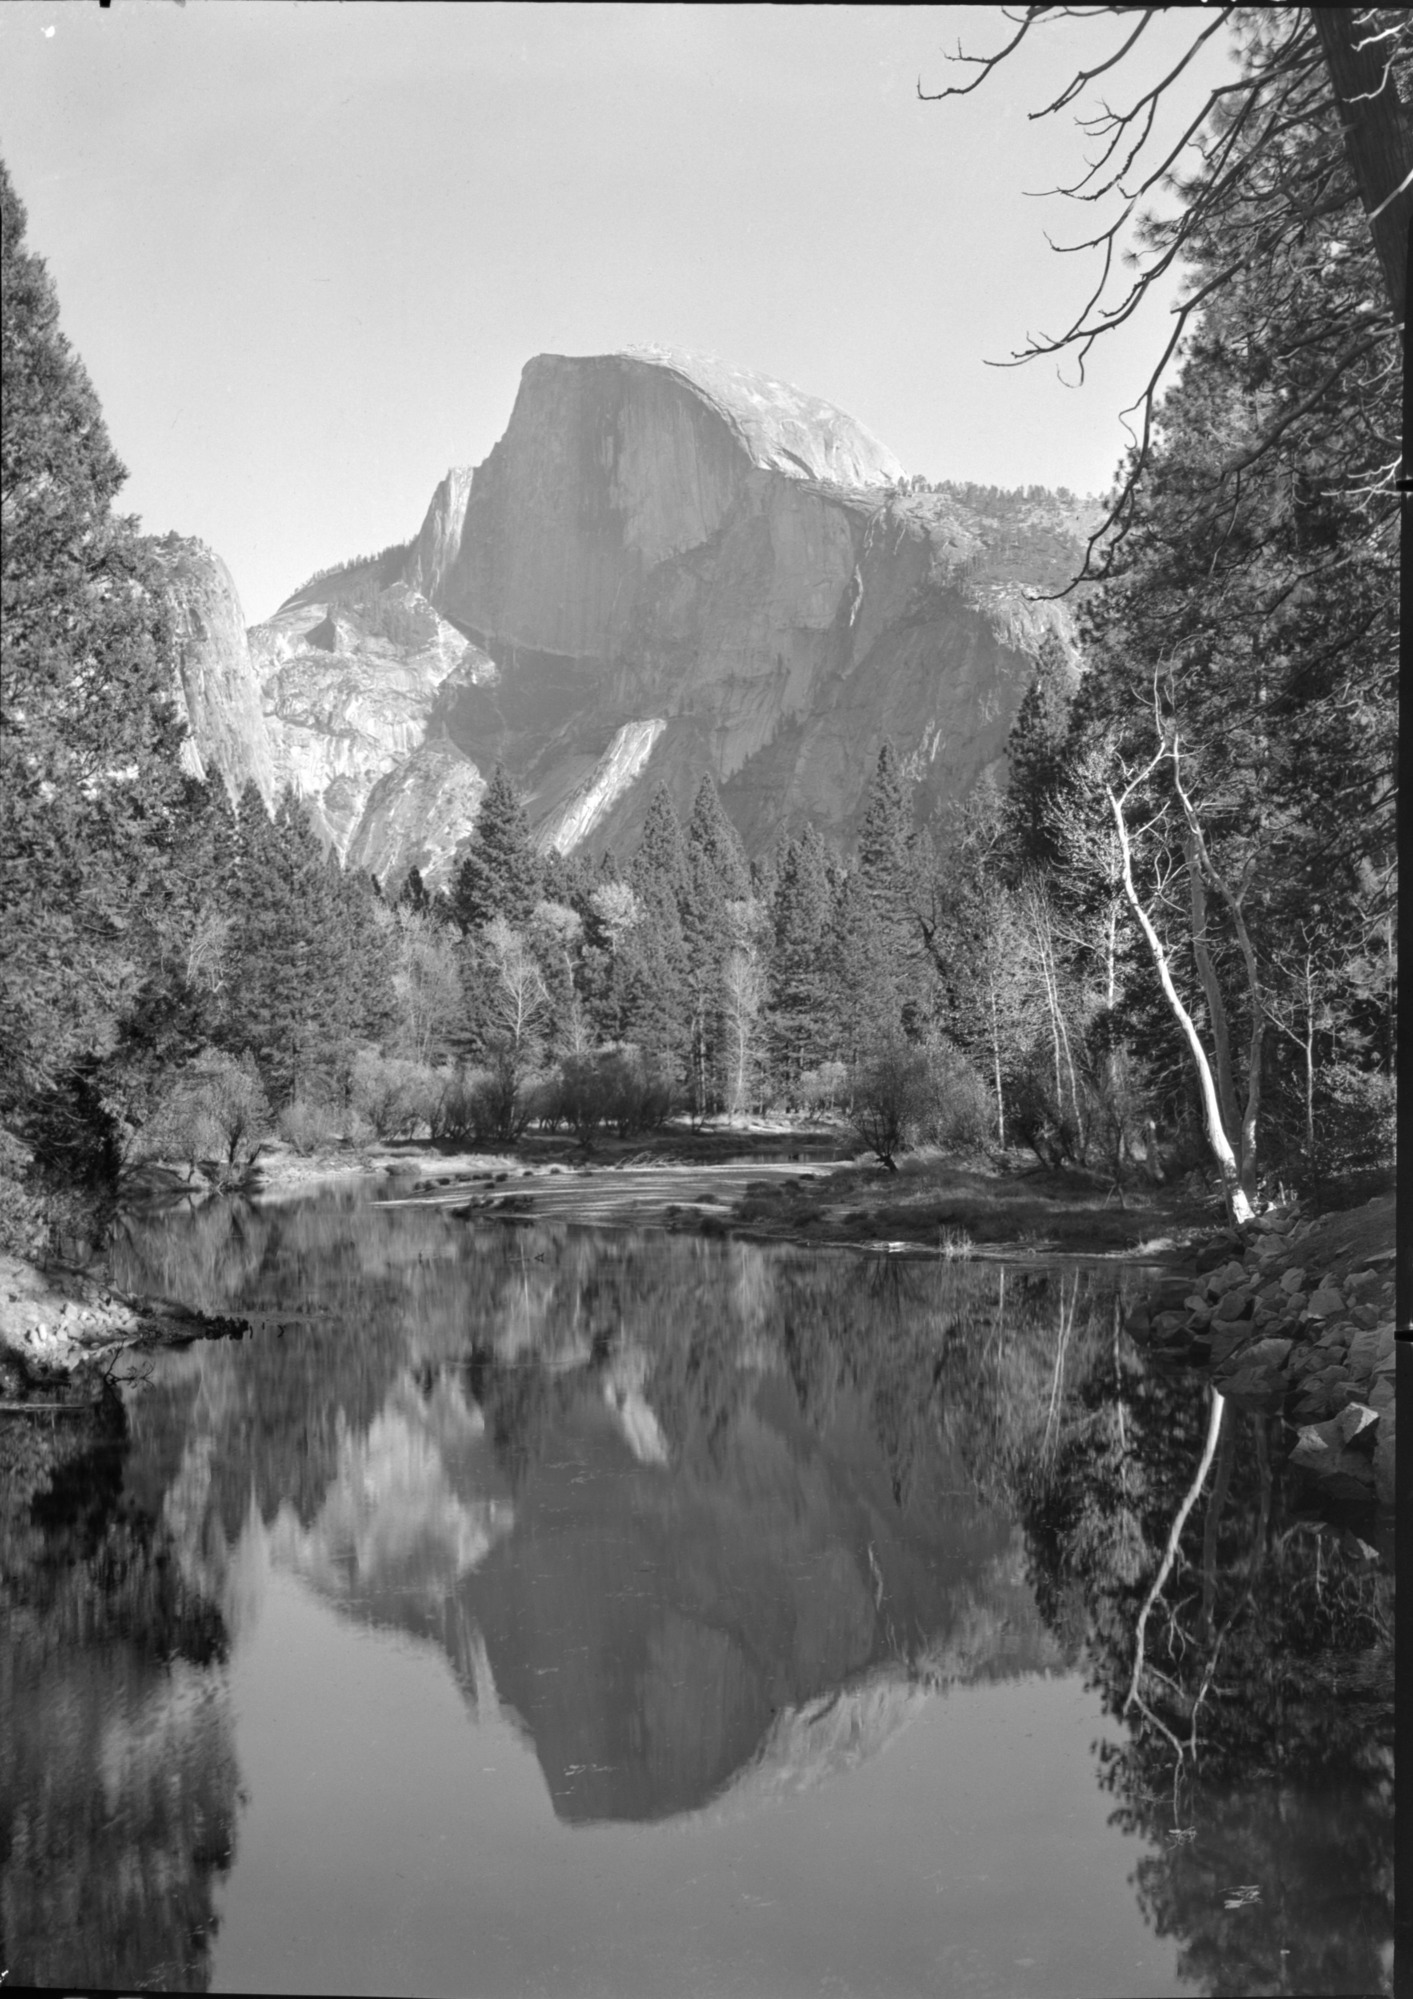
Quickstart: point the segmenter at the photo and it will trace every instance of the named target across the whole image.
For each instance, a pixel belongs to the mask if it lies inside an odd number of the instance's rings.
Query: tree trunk
[[[1201,907],[1205,945],[1205,888],[1209,881],[1227,908],[1242,956],[1245,973],[1250,1021],[1245,1102],[1239,1124],[1228,1121],[1228,1139],[1237,1146],[1239,1182],[1249,1202],[1255,1188],[1262,1059],[1267,1013],[1255,951],[1239,898],[1212,862],[1196,811],[1179,773],[1179,742],[1175,730],[1168,746],[1172,762],[1174,782],[1187,828],[1185,848],[1190,874],[1201,877],[1204,897],[1194,901],[1194,917]],[[1217,1010],[1213,1034],[1219,1021],[1223,1038],[1216,1043],[1230,1073],[1229,1048],[1223,1048],[1227,1022],[1214,975],[1211,986]],[[1228,1082],[1234,1107],[1235,1097],[1234,1079]]]
[[[1403,109],[1387,53],[1389,43],[1372,39],[1376,25],[1367,18],[1361,22],[1359,9],[1347,7],[1313,7],[1311,13],[1344,131],[1345,150],[1370,227],[1396,325],[1402,328],[1405,322],[1409,226],[1413,215],[1413,161]]]
[[[1162,1592],[1177,1555],[1182,1533],[1188,1517],[1200,1494],[1217,1448],[1223,1425],[1225,1398],[1213,1388],[1204,1449],[1192,1481],[1170,1527],[1160,1568],[1140,1611],[1136,1627],[1134,1661],[1129,1689],[1120,1713],[1124,1716],[1135,1703],[1142,1705],[1139,1689],[1145,1658],[1145,1638],[1148,1619]]]
[[[1235,1151],[1240,1142],[1241,1122],[1231,1061],[1229,1028],[1224,1001],[1216,975],[1208,938],[1206,889],[1197,842],[1190,834],[1184,844],[1189,879],[1193,956],[1207,1005],[1215,1059],[1214,1067],[1221,1112],[1229,1142]]]
[[[1003,1097],[996,995],[993,981],[990,992],[992,1023],[992,1043],[997,1109],[998,1143],[1001,1148],[1005,1147]]]
[[[1148,944],[1166,999],[1189,1045],[1197,1072],[1209,1146],[1218,1167],[1229,1214],[1236,1225],[1252,1221],[1253,1207],[1242,1182],[1239,1166],[1226,1131],[1211,1064],[1195,1025],[1173,982],[1167,952],[1139,898],[1133,878],[1128,831],[1119,799],[1109,787],[1105,787],[1120,840],[1125,893]]]
[[[1304,1043],[1306,1138],[1308,1156],[1313,1163],[1315,1148],[1313,1105],[1314,1055],[1314,1004],[1312,955],[1307,951],[1305,966],[1306,1027]]]

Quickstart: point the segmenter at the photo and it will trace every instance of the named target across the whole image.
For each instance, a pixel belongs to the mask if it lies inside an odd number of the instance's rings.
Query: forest
[[[299,1149],[401,1134],[505,1146],[536,1124],[579,1137],[648,1130],[674,1116],[836,1118],[886,1166],[909,1144],[973,1151],[1027,1146],[1048,1165],[1210,1180],[1238,1221],[1278,1185],[1304,1191],[1386,1170],[1392,1150],[1395,1055],[1396,506],[1402,357],[1387,255],[1304,10],[1224,11],[1243,82],[1211,110],[1195,170],[1163,180],[1169,213],[1141,225],[1150,251],[1181,260],[1186,286],[1168,373],[1150,397],[1075,598],[1078,666],[1055,640],[1042,647],[1008,747],[1008,779],[919,824],[904,744],[880,755],[854,850],[831,852],[808,824],[750,864],[706,775],[685,824],[659,787],[634,853],[539,853],[511,774],[496,769],[449,892],[430,898],[417,874],[382,885],[329,859],[292,793],[271,813],[252,786],[236,803],[182,771],[173,637],[139,523],[116,509],[125,474],[3,167],[3,708],[0,741],[0,1245],[30,1253],[97,1221],[143,1160],[192,1161],[233,1182],[273,1134]],[[1394,97],[1407,79],[1406,27],[1372,11],[1369,44]],[[349,613],[377,618],[379,591],[369,585]]]

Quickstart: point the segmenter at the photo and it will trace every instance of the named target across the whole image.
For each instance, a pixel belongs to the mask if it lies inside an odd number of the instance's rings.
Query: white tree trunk
[[[1211,1063],[1196,1027],[1174,984],[1167,952],[1139,896],[1133,878],[1128,830],[1120,800],[1109,786],[1105,787],[1120,841],[1125,893],[1147,942],[1167,1001],[1187,1040],[1197,1072],[1209,1146],[1218,1167],[1231,1218],[1240,1225],[1253,1219],[1253,1206],[1242,1182],[1239,1164],[1226,1131]]]

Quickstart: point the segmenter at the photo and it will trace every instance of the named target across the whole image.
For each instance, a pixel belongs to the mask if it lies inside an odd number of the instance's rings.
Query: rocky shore
[[[240,1336],[247,1322],[203,1313],[167,1300],[135,1299],[111,1290],[78,1271],[61,1268],[42,1269],[10,1254],[0,1254],[0,1384],[9,1391],[87,1372],[130,1347],[184,1344],[192,1340]]]
[[[1263,1217],[1244,1235],[1226,1229],[1199,1246],[1188,1273],[1171,1277],[1128,1314],[1127,1329],[1144,1346],[1205,1369],[1219,1392],[1250,1408],[1281,1412],[1294,1437],[1289,1461],[1315,1479],[1329,1499],[1393,1503],[1395,1456],[1395,1364],[1393,1198],[1384,1197],[1352,1215],[1302,1219],[1278,1214]]]

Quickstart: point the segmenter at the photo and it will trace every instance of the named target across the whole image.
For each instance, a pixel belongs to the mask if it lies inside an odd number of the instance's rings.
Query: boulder
[[[1210,1347],[1210,1361],[1214,1369],[1219,1367],[1232,1356],[1241,1352],[1251,1339],[1252,1328],[1243,1321],[1214,1325]]]
[[[1227,1263],[1233,1250],[1242,1248],[1241,1237],[1234,1231],[1228,1230],[1211,1239],[1200,1248],[1195,1259],[1195,1269],[1200,1274],[1209,1272]]]
[[[1292,1349],[1293,1343],[1289,1338],[1272,1337],[1261,1340],[1244,1355],[1245,1364],[1259,1368],[1278,1369],[1284,1364]]]
[[[1345,1310],[1345,1301],[1341,1292],[1328,1282],[1323,1282],[1310,1297],[1305,1309],[1312,1318],[1327,1319]]]
[[[1366,1378],[1371,1375],[1380,1356],[1380,1336],[1375,1326],[1361,1326],[1352,1339],[1348,1348],[1347,1363],[1352,1376]]]
[[[1254,1300],[1249,1292],[1234,1289],[1226,1291],[1217,1304],[1213,1314],[1214,1322],[1223,1323],[1251,1316]]]
[[[1287,1386],[1280,1373],[1270,1369],[1233,1361],[1228,1372],[1216,1376],[1223,1393],[1233,1400],[1252,1406],[1275,1407],[1283,1401]]]

